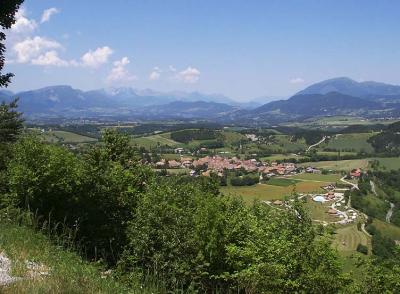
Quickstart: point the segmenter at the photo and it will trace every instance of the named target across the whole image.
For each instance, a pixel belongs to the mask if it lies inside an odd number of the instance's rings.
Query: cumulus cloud
[[[154,67],[152,72],[151,72],[149,76],[149,80],[154,81],[160,79],[161,75],[161,71],[160,68],[156,67]]]
[[[32,64],[46,66],[50,66],[65,67],[70,65],[70,63],[69,62],[64,60],[59,57],[57,52],[53,50],[45,53],[32,60]]]
[[[190,67],[190,66],[184,70],[180,71],[177,76],[178,78],[179,79],[186,83],[197,83],[200,78],[200,71],[196,68]]]
[[[45,10],[44,9],[41,19],[40,23],[41,21],[41,23],[48,22],[50,20],[51,16],[60,12],[58,8],[53,7]]]
[[[23,41],[17,43],[12,47],[16,55],[16,62],[21,63],[27,63],[49,49],[55,49],[62,48],[61,44],[53,40],[48,39],[38,36],[33,37],[35,38],[28,38]]]
[[[303,78],[297,77],[292,79],[289,81],[291,84],[301,84],[305,82],[305,80]]]
[[[96,68],[103,64],[107,63],[110,56],[113,52],[113,51],[110,47],[106,46],[104,46],[93,51],[91,50],[86,53],[81,57],[82,65],[85,66],[89,67]],[[128,62],[129,64],[129,59]]]
[[[11,32],[14,33],[21,34],[25,34],[33,32],[38,26],[35,20],[29,19],[27,17],[25,8],[21,7],[17,12],[15,16],[16,21],[15,22],[12,26],[11,28]]]
[[[136,75],[131,75],[127,69],[125,68],[130,62],[128,58],[129,57],[123,57],[122,59],[114,62],[113,64],[114,66],[109,74],[107,78],[107,81],[111,83],[125,83],[133,81],[137,79]]]

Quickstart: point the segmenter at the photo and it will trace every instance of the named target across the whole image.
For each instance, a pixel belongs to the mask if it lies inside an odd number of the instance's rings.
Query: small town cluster
[[[294,163],[284,163],[270,162],[272,163],[257,161],[256,159],[242,160],[236,157],[229,158],[216,155],[218,156],[208,156],[194,160],[189,157],[181,157],[180,160],[168,160],[163,159],[155,164],[155,168],[191,168],[190,174],[193,176],[199,175],[196,171],[201,171],[201,175],[208,175],[212,172],[222,175],[224,171],[244,170],[250,173],[257,172],[268,177],[272,177],[278,175],[291,175],[298,173],[299,169],[303,170],[302,168],[298,168]],[[321,171],[308,166],[304,171],[316,173]]]

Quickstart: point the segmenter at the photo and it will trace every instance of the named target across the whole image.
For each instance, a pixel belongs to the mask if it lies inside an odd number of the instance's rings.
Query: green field
[[[355,159],[353,160],[349,160],[331,161],[309,162],[299,164],[299,166],[305,166],[303,167],[311,166],[316,168],[323,169],[341,171],[346,171],[346,172],[356,168],[366,169],[368,167],[369,161],[371,159]]]
[[[294,179],[313,181],[332,182],[332,183],[337,182],[340,180],[341,176],[340,174],[329,174],[325,175],[321,174],[303,173],[301,173],[290,177]]]
[[[149,136],[132,138],[131,140],[132,144],[134,144],[148,149],[151,147],[163,146],[167,145],[171,147],[174,147],[179,145],[180,143],[177,142],[168,137],[169,132],[164,134],[158,134]]]
[[[354,133],[350,134],[341,134],[329,139],[329,142],[320,146],[320,148],[327,148],[336,150],[351,151],[358,152],[362,151],[367,152],[373,152],[374,150],[370,143],[367,142],[368,139],[376,133]]]
[[[248,203],[252,203],[255,199],[264,200],[269,200],[284,199],[292,194],[294,190],[299,193],[310,193],[314,192],[319,193],[325,191],[320,187],[328,183],[308,181],[302,181],[294,185],[284,186],[280,186],[265,184],[258,184],[251,186],[243,186],[237,187],[231,186],[221,187],[221,192],[226,195],[237,195],[243,197],[244,201]]]
[[[333,246],[340,252],[355,252],[358,244],[366,245],[366,246],[370,247],[370,238],[363,232],[358,230],[356,224],[351,224],[353,225],[348,225],[343,227],[339,227],[336,231],[335,238],[333,242]]]
[[[374,158],[374,160],[378,160],[379,162],[379,169],[390,170],[395,170],[400,169],[400,157],[391,157],[387,158]]]
[[[285,187],[294,185],[298,183],[299,181],[295,179],[291,178],[272,178],[267,181],[267,183],[268,185],[281,186]]]
[[[98,140],[97,139],[65,131],[47,131],[41,134],[41,135],[47,142],[54,143],[82,143],[95,142]]]
[[[392,224],[387,223],[378,219],[374,219],[372,224],[385,236],[389,237],[395,240],[400,240],[400,227],[396,226]]]
[[[330,222],[338,221],[341,220],[337,217],[329,214],[327,212],[329,209],[330,203],[322,203],[316,202],[311,199],[311,197],[307,197],[307,200],[304,206],[309,212],[312,219],[314,220]]]
[[[270,162],[276,161],[280,161],[282,160],[295,158],[296,159],[303,159],[304,157],[305,156],[301,156],[291,153],[293,154],[274,154],[270,156],[261,158],[262,161],[272,161]]]

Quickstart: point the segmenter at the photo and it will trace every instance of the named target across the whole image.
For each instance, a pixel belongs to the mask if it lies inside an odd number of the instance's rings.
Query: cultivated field
[[[367,142],[368,139],[376,133],[353,133],[351,134],[341,134],[329,139],[329,142],[320,146],[322,148],[326,148],[338,150],[361,152],[359,151],[370,152],[374,152],[373,148],[370,143]]]
[[[333,170],[340,171],[344,171],[349,172],[347,171],[357,168],[367,169],[369,162],[370,159],[355,159],[353,160],[349,160],[331,161],[309,162],[299,164],[299,166],[306,166],[304,167],[310,166],[321,169]]]
[[[324,190],[320,187],[328,183],[308,181],[301,181],[293,185],[281,186],[265,184],[258,184],[251,186],[243,186],[237,187],[231,186],[221,187],[221,192],[227,195],[237,195],[243,197],[244,201],[248,203],[252,203],[255,199],[264,200],[273,200],[280,199],[282,200],[291,195],[294,191],[294,188],[297,193],[311,193],[313,192],[320,193]]]
[[[149,136],[133,138],[131,140],[132,144],[135,144],[139,146],[147,148],[147,149],[151,147],[163,146],[167,145],[171,147],[174,147],[181,144],[177,142],[169,138],[168,139],[168,134],[157,134]]]
[[[352,252],[356,251],[358,244],[366,245],[366,246],[370,247],[370,238],[363,232],[358,230],[356,224],[352,224],[344,227],[339,227],[336,231],[335,238],[333,242],[333,246],[341,252]]]
[[[97,139],[85,136],[80,135],[75,133],[64,131],[47,131],[41,134],[41,135],[47,142],[52,143],[82,143],[95,142],[98,140]]]

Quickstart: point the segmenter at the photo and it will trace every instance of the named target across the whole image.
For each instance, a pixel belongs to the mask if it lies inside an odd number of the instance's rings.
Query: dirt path
[[[386,222],[389,223],[390,223],[393,212],[393,210],[395,206],[393,203],[390,203],[390,208],[387,213],[386,218]]]
[[[375,196],[379,196],[378,195],[376,191],[376,188],[374,182],[371,180],[370,179],[371,190]]]
[[[346,180],[345,179],[346,176],[344,176],[339,180],[342,181],[342,182],[347,184],[351,186],[352,186],[353,189],[355,189],[359,190],[358,185],[350,182]]]
[[[325,135],[320,141],[314,144],[309,146],[306,151],[307,152],[312,148],[317,146],[324,142],[325,141],[327,137]]]

